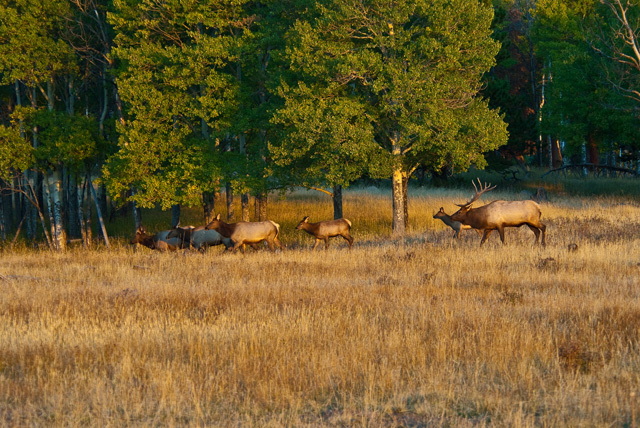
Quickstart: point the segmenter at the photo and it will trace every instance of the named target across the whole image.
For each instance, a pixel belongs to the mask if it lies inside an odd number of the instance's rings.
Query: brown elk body
[[[322,221],[315,223],[308,223],[308,216],[305,216],[296,227],[297,230],[302,230],[314,236],[316,240],[312,250],[315,250],[318,245],[321,241],[325,241],[325,251],[329,246],[329,238],[331,237],[342,236],[348,243],[349,248],[352,248],[353,242],[354,241],[350,234],[351,222],[347,219],[342,218],[328,221]]]
[[[224,237],[229,238],[233,241],[233,253],[240,247],[244,254],[247,243],[255,248],[255,244],[265,241],[272,252],[276,246],[282,250],[284,250],[278,238],[280,225],[272,221],[226,223],[220,219],[219,213],[214,220],[205,226],[205,230],[214,230]]]
[[[468,225],[462,224],[461,222],[452,220],[450,215],[446,214],[442,206],[439,211],[435,214],[433,216],[434,219],[438,219],[454,230],[453,238],[459,238],[461,230],[465,230],[472,229],[472,227]],[[479,235],[481,231],[476,229]]]
[[[176,241],[168,239],[167,238],[168,233],[160,232],[154,235],[147,235],[145,228],[141,226],[136,230],[136,234],[129,244],[140,244],[154,250],[165,251],[176,251],[179,247]]]
[[[487,191],[494,189],[496,186],[490,187],[486,185],[478,189],[474,182],[474,187],[477,191],[470,201],[464,204],[457,204],[461,208],[451,216],[451,220],[458,221],[475,229],[484,230],[484,233],[480,245],[484,244],[487,239],[493,230],[498,230],[502,242],[504,245],[504,229],[507,227],[518,227],[526,225],[535,233],[535,243],[539,242],[540,235],[542,235],[541,245],[546,245],[545,235],[546,231],[546,226],[541,221],[541,210],[539,204],[532,200],[518,201],[494,201],[488,204],[478,208],[471,208],[471,204],[481,195]]]

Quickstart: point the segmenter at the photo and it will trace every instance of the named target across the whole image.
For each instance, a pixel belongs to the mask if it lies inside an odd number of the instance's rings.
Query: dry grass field
[[[0,426],[238,426],[247,427],[392,426],[616,427],[635,426],[640,418],[640,203],[636,197],[573,196],[550,189],[548,202],[541,204],[548,234],[547,248],[533,247],[533,233],[527,229],[507,229],[505,247],[495,232],[481,250],[477,234],[466,230],[459,241],[453,242],[452,231],[431,216],[442,206],[450,213],[473,192],[417,188],[410,193],[410,229],[406,238],[391,238],[391,200],[389,191],[345,190],[345,216],[353,221],[354,248],[349,252],[340,237],[331,241],[331,250],[311,252],[312,237],[292,229],[305,214],[315,221],[333,216],[327,196],[303,191],[270,202],[270,218],[281,224],[286,252],[248,251],[246,255],[223,253],[220,247],[201,253],[159,253],[115,239],[114,249],[72,249],[63,254],[23,249],[0,252]],[[519,194],[496,191],[482,199],[517,198]]]

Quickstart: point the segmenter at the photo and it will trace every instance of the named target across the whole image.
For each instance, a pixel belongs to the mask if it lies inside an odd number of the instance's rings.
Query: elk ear
[[[440,213],[444,213],[444,211],[443,207],[440,207],[439,212]]]
[[[308,218],[310,217],[306,216],[305,216],[302,221],[303,222],[307,223],[308,222]]]
[[[220,214],[218,213],[215,218],[215,220],[218,220],[219,222],[220,218]]]

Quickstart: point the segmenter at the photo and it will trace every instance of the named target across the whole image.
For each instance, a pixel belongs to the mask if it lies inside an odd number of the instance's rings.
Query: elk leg
[[[281,243],[277,237],[277,235],[274,239],[274,242],[280,250],[284,251],[284,249]]]
[[[502,244],[504,244],[504,228],[503,226],[499,226],[497,230],[498,230]]]
[[[348,243],[350,250],[353,244],[353,238],[347,233],[343,235],[341,235]]]
[[[541,222],[538,219],[537,223],[539,223],[533,227],[536,227],[542,234],[542,242],[541,242],[543,246],[546,246],[546,225],[545,225]],[[537,243],[537,238],[536,241]]]
[[[493,230],[494,229],[485,229],[484,232],[480,245],[481,246],[482,246],[489,236]]]
[[[318,238],[317,237],[314,245],[312,249],[312,251],[315,251],[316,248],[321,241],[322,240]]]
[[[270,251],[273,252],[275,251],[275,247],[273,242],[269,240],[266,241]]]
[[[329,240],[328,236],[324,238],[325,244],[325,250],[328,250],[329,246]]]
[[[537,227],[527,223],[527,226],[534,232],[535,236],[535,243],[537,244],[539,240],[540,235],[540,231]]]

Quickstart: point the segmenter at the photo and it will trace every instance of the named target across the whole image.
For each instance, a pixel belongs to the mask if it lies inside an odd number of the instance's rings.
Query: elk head
[[[209,223],[205,226],[205,229],[208,230],[217,230],[220,226],[221,223],[220,214],[217,214],[215,218]]]
[[[130,242],[130,244],[135,244],[140,243],[142,242],[144,238],[148,236],[144,227],[143,226],[139,226],[136,230],[136,234],[135,235]]]
[[[465,214],[469,212],[473,203],[484,193],[494,189],[498,186],[494,186],[490,187],[491,183],[483,185],[477,177],[478,186],[472,181],[475,191],[475,193],[469,201],[463,204],[455,204],[460,208],[455,214],[451,215],[451,219],[455,221],[461,221]]]
[[[309,216],[305,216],[299,223],[296,227],[296,228],[294,229],[299,230],[303,229],[305,223],[308,223]]]

